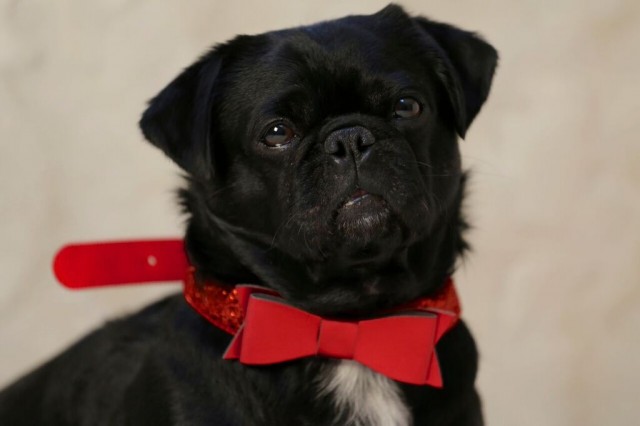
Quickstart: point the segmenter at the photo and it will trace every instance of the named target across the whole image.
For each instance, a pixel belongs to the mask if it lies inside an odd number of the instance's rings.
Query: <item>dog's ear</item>
[[[454,112],[457,132],[463,137],[485,101],[489,93],[498,58],[497,50],[475,33],[462,30],[450,25],[433,21],[417,16],[414,20],[420,28],[435,40],[442,49],[446,56],[443,70],[437,70],[438,75],[443,81]]]
[[[212,149],[210,139],[213,89],[214,83],[220,71],[221,60],[216,51],[211,51],[185,70],[157,95],[150,102],[139,123],[141,129],[146,139],[159,148],[191,176],[207,180],[213,176],[213,161],[211,157]]]

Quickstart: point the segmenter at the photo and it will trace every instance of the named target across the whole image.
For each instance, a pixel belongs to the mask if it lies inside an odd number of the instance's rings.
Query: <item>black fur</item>
[[[238,38],[215,48],[186,70],[152,100],[140,123],[144,135],[186,171],[189,183],[179,194],[188,217],[186,249],[201,278],[233,283],[256,283],[274,288],[295,305],[316,313],[340,317],[365,315],[434,292],[454,270],[457,259],[467,247],[462,235],[466,225],[461,212],[465,177],[460,164],[457,136],[463,137],[488,95],[497,59],[496,51],[477,35],[422,18],[410,18],[399,6],[390,6],[371,16],[353,16],[309,26]],[[182,425],[314,425],[343,424],[329,399],[319,397],[315,385],[319,372],[338,360],[308,359],[256,369],[220,359],[231,338],[195,314],[179,296],[173,296],[96,331],[53,360],[0,393],[0,424],[97,425],[129,424]],[[445,389],[400,385],[416,425],[482,425],[481,407],[474,386],[477,362],[476,344],[462,321],[437,346]],[[297,135],[286,148],[269,148],[263,143],[264,129],[279,121],[294,129]],[[392,116],[395,103],[401,97],[417,98],[423,108],[420,117],[402,120]],[[371,147],[341,140],[338,147],[329,151],[327,141],[345,127],[373,138]],[[354,213],[345,207],[345,202],[359,187],[371,194]]]

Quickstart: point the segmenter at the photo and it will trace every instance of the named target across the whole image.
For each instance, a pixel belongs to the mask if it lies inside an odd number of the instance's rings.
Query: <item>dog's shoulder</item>
[[[220,350],[216,345],[217,341],[226,339],[188,308],[182,297],[176,295],[161,300],[131,315],[111,321],[89,334],[47,363],[0,392],[0,418],[8,424],[93,424],[141,424],[135,420],[137,413],[144,414],[144,425],[152,420],[155,425],[175,424],[175,415],[172,411],[172,400],[177,376],[191,374],[183,365],[193,365],[194,369],[206,351],[213,357],[220,356]],[[224,340],[219,346],[224,348]]]

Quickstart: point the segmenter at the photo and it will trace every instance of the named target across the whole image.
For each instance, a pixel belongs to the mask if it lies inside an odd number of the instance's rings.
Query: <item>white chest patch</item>
[[[319,378],[320,394],[331,396],[339,413],[347,419],[346,424],[352,426],[407,426],[411,424],[411,415],[408,408],[403,400],[401,391],[397,384],[390,379],[371,370],[354,361],[345,360],[333,367],[327,368]]]

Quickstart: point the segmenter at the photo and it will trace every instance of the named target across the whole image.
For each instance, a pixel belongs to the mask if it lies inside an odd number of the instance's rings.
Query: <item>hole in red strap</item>
[[[157,262],[157,258],[155,256],[151,255],[150,254],[147,258],[147,262],[149,266],[156,266]]]

